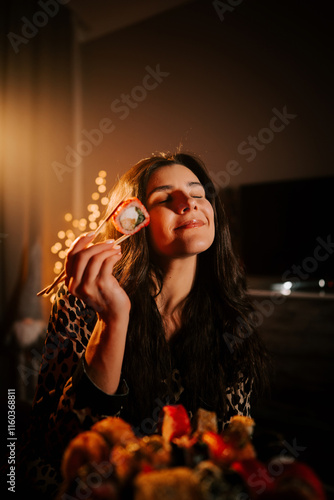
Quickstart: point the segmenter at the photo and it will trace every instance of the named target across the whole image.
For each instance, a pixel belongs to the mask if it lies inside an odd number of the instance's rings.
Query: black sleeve
[[[82,356],[75,372],[72,377],[72,389],[75,394],[75,399],[74,408],[79,410],[89,406],[92,406],[99,414],[107,416],[117,414],[123,410],[129,391],[128,386],[125,380],[121,380],[118,388],[115,394],[109,395],[103,392],[89,377],[86,371],[86,365],[84,356]]]

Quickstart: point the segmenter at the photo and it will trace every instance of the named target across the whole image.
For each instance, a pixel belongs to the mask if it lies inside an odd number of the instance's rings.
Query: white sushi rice
[[[127,208],[121,214],[119,218],[119,222],[122,227],[126,230],[130,231],[134,229],[136,225],[139,215],[136,209],[136,207],[132,206],[131,206]]]

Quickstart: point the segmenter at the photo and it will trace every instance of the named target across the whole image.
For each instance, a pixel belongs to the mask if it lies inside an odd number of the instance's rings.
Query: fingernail
[[[114,246],[114,249],[119,249],[122,247],[118,244]]]
[[[114,243],[115,240],[113,239],[109,239],[111,240],[106,240],[105,243],[110,244]]]
[[[86,237],[92,237],[95,233],[95,231],[93,231],[88,233],[87,232]]]

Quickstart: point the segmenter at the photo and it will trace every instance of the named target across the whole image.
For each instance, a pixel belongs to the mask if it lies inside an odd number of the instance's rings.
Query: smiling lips
[[[175,230],[179,230],[195,228],[200,227],[204,225],[204,223],[202,220],[192,219],[187,221],[186,221],[181,225],[176,228],[175,229]]]

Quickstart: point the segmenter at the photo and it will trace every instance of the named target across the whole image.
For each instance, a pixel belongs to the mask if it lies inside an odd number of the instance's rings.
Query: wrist
[[[130,310],[123,309],[120,311],[101,311],[97,312],[97,319],[96,328],[99,328],[100,332],[101,330],[111,332],[115,330],[123,329],[128,326],[130,314]]]
[[[105,308],[97,308],[96,311],[98,319],[102,321],[108,327],[109,324],[112,325],[120,323],[128,322],[131,308],[131,303],[129,299],[124,303],[123,303],[117,307],[110,307],[106,306]]]
[[[108,394],[114,394],[119,384],[122,366],[125,347],[129,316],[124,314],[119,317],[105,318],[98,318],[93,332],[86,349],[85,355],[86,367],[87,373],[93,382],[102,390]]]

